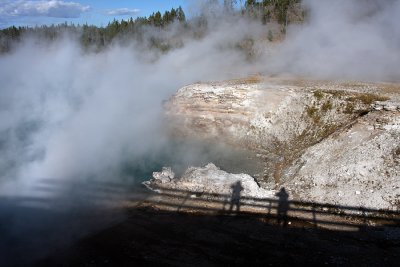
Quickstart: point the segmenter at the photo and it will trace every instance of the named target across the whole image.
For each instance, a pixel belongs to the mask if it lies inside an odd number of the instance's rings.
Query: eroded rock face
[[[149,188],[153,190],[171,189],[172,190],[211,194],[222,195],[228,195],[232,194],[233,187],[239,183],[242,188],[241,192],[241,196],[256,198],[271,197],[274,195],[274,191],[261,188],[257,183],[254,178],[247,174],[236,174],[228,173],[220,169],[213,164],[210,163],[203,167],[189,167],[186,171],[180,178],[174,178],[174,175],[171,175],[171,168],[165,168],[160,172],[153,172],[153,179],[143,183]],[[172,177],[169,181],[165,181],[167,176]]]
[[[293,178],[283,171],[302,155],[305,149],[312,145],[317,143],[339,129],[353,122],[360,113],[372,109],[369,103],[362,102],[366,93],[374,89],[368,85],[358,85],[360,92],[348,89],[353,85],[343,84],[302,82],[290,80],[269,79],[262,81],[253,81],[241,80],[216,83],[194,84],[181,88],[165,105],[166,113],[172,127],[172,132],[176,135],[196,137],[229,144],[253,150],[261,157],[265,159],[266,166],[264,174],[258,178],[261,183],[266,182],[272,184],[284,182]]]
[[[265,160],[265,171],[263,177],[257,177],[257,181],[265,188],[287,187],[294,199],[331,203],[342,205],[389,209],[400,209],[400,124],[400,85],[392,84],[377,84],[350,82],[318,82],[298,80],[268,79],[256,82],[243,80],[215,83],[193,84],[180,89],[165,105],[166,113],[171,123],[173,134],[209,139],[251,149]],[[218,183],[218,179],[209,178],[205,180],[199,179],[195,186],[201,190],[203,183]]]
[[[335,135],[325,139],[320,143],[307,149],[297,162],[292,166],[292,170],[298,168],[294,179],[287,183],[287,187],[297,192],[301,199],[307,198],[314,201],[333,203],[340,205],[361,206],[382,209],[400,209],[400,117],[398,112],[373,112],[360,119],[351,127]]]
[[[225,142],[254,149],[262,147],[265,142],[264,137],[259,134],[259,130],[269,131],[267,138],[272,136],[282,138],[287,138],[287,136],[281,135],[282,130],[281,127],[272,127],[281,124],[279,113],[287,113],[286,106],[290,105],[293,107],[297,104],[293,103],[296,94],[291,87],[277,89],[272,87],[267,89],[261,84],[256,83],[250,84],[212,83],[214,84],[196,84],[184,87],[175,94],[166,105],[166,110],[168,117],[175,126],[174,130],[180,134],[185,135],[194,135],[198,137],[210,139],[218,139],[223,138]]]

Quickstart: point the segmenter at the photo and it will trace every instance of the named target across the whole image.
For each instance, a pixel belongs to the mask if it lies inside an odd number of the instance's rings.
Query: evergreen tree
[[[170,14],[172,21],[176,21],[174,20],[177,19],[177,11],[173,8],[172,7]]]
[[[184,12],[182,8],[181,7],[180,5],[179,8],[177,10],[177,18],[180,22],[184,22],[186,21],[186,17]]]

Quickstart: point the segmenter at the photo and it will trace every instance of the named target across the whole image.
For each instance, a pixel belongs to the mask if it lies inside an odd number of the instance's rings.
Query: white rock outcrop
[[[283,186],[288,189],[295,200],[384,209],[400,210],[400,84],[327,81],[311,81],[298,79],[267,78],[258,82],[243,80],[194,84],[183,87],[165,103],[165,111],[170,123],[174,136],[192,137],[226,143],[252,150],[264,160],[265,168],[263,173],[257,176],[258,181],[265,189]],[[231,176],[211,166],[201,168],[189,168],[183,177],[164,184],[174,184],[178,187],[198,191],[206,190],[210,192],[223,193],[229,192],[231,183],[240,178],[243,184],[246,180],[245,175]],[[244,195],[250,190],[255,195],[262,191],[249,183]],[[250,180],[257,185],[255,179]],[[156,183],[163,184],[161,180]]]
[[[171,182],[172,178],[173,180],[175,176],[175,174],[170,167],[163,167],[161,172],[153,172],[153,177],[162,184]]]
[[[221,195],[230,195],[232,192],[232,187],[239,182],[242,188],[241,196],[255,198],[273,197],[275,192],[275,191],[261,188],[257,183],[254,178],[247,174],[234,174],[226,172],[220,169],[212,163],[210,163],[203,167],[189,167],[183,175],[179,178],[175,178],[170,168],[165,168],[160,172],[154,172],[152,180],[144,182],[144,185],[153,190],[171,189],[172,190]]]
[[[349,128],[328,138],[317,144],[308,148],[292,168],[297,168],[296,174],[293,179],[284,185],[293,191],[302,199],[307,199],[317,202],[325,202],[339,205],[396,210],[400,209],[400,116],[396,113],[384,112],[379,113],[371,113],[361,118]],[[379,128],[375,125],[379,120]]]

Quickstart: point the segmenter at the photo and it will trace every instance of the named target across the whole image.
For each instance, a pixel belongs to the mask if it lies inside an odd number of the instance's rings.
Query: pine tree
[[[184,12],[181,6],[179,6],[179,8],[177,10],[177,18],[180,22],[184,22],[186,21],[186,17]]]

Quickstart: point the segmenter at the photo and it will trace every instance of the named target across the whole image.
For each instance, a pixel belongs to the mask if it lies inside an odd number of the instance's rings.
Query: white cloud
[[[69,2],[57,0],[44,0],[34,1],[19,0],[15,1],[3,1],[0,5],[0,15],[5,16],[17,17],[22,16],[33,17],[38,16],[60,18],[75,18],[79,17],[82,13],[87,11],[91,8],[89,6],[85,6],[75,2]]]
[[[117,8],[119,9],[108,10],[106,13],[106,15],[113,16],[123,16],[128,15],[132,16],[137,14],[141,10],[137,9],[121,8]]]

